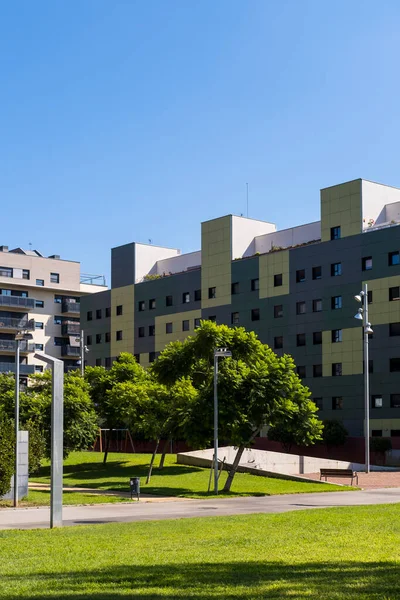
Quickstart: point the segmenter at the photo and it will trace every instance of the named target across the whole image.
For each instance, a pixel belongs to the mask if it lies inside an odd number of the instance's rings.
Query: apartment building
[[[363,393],[363,333],[359,320],[353,319],[359,306],[353,297],[360,292],[365,281],[369,287],[369,315],[373,330],[370,343],[371,435],[400,436],[400,189],[359,179],[320,190],[321,220],[278,232],[273,223],[229,215],[201,223],[201,251],[181,255],[180,250],[135,243],[113,248],[111,252],[112,281],[110,290],[81,298],[82,323],[90,350],[87,364],[108,366],[121,351],[132,352],[144,367],[152,362],[170,341],[183,339],[192,333],[203,318],[252,330],[279,354],[290,353],[296,362],[298,373],[310,390],[323,418],[342,420],[351,435],[363,435],[364,406]]]
[[[34,357],[34,351],[42,351],[64,361],[66,370],[77,367],[77,362],[80,357],[80,301],[82,296],[106,290],[104,278],[93,276],[80,276],[80,263],[61,259],[57,254],[46,258],[36,250],[24,250],[20,248],[9,250],[7,246],[0,246],[0,372],[15,372],[16,333],[24,329],[33,335],[32,341],[20,343],[20,375],[24,376],[43,371],[44,363]]]

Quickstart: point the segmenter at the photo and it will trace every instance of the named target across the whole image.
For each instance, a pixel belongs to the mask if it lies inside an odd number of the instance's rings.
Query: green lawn
[[[130,498],[122,498],[113,496],[101,495],[78,492],[74,492],[64,491],[63,496],[63,504],[66,505],[112,503],[130,501]],[[29,490],[28,497],[19,501],[19,507],[48,506],[50,503],[50,491],[46,490]],[[13,504],[12,500],[0,500],[0,508],[11,507]]]
[[[191,466],[176,464],[176,455],[167,455],[164,469],[160,471],[155,467],[150,485],[144,485],[150,459],[150,454],[122,454],[114,453],[110,454],[106,466],[102,465],[102,457],[101,453],[81,452],[71,454],[64,464],[64,485],[70,486],[129,491],[129,477],[141,477],[141,492],[150,494],[197,498],[213,496],[207,492],[210,470]],[[248,496],[253,495],[268,495],[309,492],[343,491],[351,488],[327,484],[301,482],[262,477],[238,472],[235,477],[230,495]],[[49,483],[50,479],[49,466],[44,466],[38,476],[31,480]],[[220,483],[222,488],[228,473],[222,472]]]
[[[400,596],[400,505],[298,511],[277,515],[259,515],[113,524],[68,528],[56,530],[0,531],[0,599],[105,600],[123,599],[158,600],[194,599],[199,600],[257,600],[261,599],[288,600],[398,600]]]

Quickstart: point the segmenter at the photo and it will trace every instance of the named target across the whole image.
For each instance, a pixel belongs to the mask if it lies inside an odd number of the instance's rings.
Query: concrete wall
[[[270,251],[273,246],[285,248],[321,239],[321,225],[320,221],[312,223],[275,232],[255,238],[255,252],[262,254]]]
[[[374,220],[375,224],[379,225],[387,221],[387,211],[384,205],[387,205],[400,202],[400,189],[368,181],[362,180],[362,211],[363,229],[367,229],[369,227],[368,223],[370,219]],[[389,208],[389,213],[391,212]]]
[[[191,268],[197,267],[201,267],[201,251],[197,251],[188,253],[157,261],[156,266],[156,273],[161,275],[166,274],[166,275],[171,274],[183,272]]]
[[[236,216],[231,216],[232,228],[232,259],[240,258],[253,255],[257,251],[255,248],[255,240],[258,236],[276,231],[276,225],[272,223]]]
[[[157,263],[158,261],[176,256],[180,254],[180,250],[150,245],[135,243],[135,283],[138,283],[142,281],[145,275],[150,274],[157,274]]]
[[[18,489],[18,495],[19,499],[20,499],[28,495],[28,458],[29,436],[29,431],[19,431],[19,460],[18,462],[19,466]],[[12,477],[11,485],[11,489],[9,493],[2,497],[2,499],[13,499],[13,494],[14,486]]]

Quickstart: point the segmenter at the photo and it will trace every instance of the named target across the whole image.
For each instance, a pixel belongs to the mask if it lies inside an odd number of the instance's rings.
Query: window
[[[200,327],[200,323],[201,319],[199,318],[195,318],[194,321],[194,327],[195,329],[199,327]]]
[[[234,325],[238,325],[239,323],[239,312],[234,312],[232,313],[231,314],[231,324]]]
[[[334,263],[332,264],[331,265],[331,276],[340,276],[342,273],[342,267],[341,263]]]
[[[87,335],[86,341],[86,345],[88,346],[92,345],[92,335]]]
[[[322,377],[322,364],[315,364],[317,365],[313,365],[313,378]]]
[[[363,257],[362,260],[362,270],[364,271],[371,270],[372,268],[372,257],[370,256],[368,257]]]
[[[182,303],[189,303],[190,301],[190,293],[188,292],[184,292],[182,295]]]
[[[332,330],[331,335],[331,339],[332,343],[337,343],[342,342],[342,330],[340,329],[335,329],[337,330]]]
[[[60,316],[54,316],[54,324],[57,325],[61,325],[62,323],[62,317]]]
[[[98,344],[102,343],[102,335],[101,333],[97,333],[96,336],[96,344]]]
[[[36,285],[38,286],[42,286],[43,288],[44,284],[44,280],[42,279],[36,279]]]
[[[317,266],[312,268],[312,278],[313,280],[317,280],[322,278],[322,268],[321,266]]]
[[[201,301],[201,289],[197,289],[199,290],[195,290],[194,295],[194,300],[197,301]]]
[[[30,279],[30,271],[27,269],[23,269],[22,272],[22,278],[28,280]]]
[[[283,275],[281,274],[275,274],[274,277],[274,287],[279,287],[283,285]]]
[[[318,410],[322,410],[323,408],[323,398],[321,397],[313,397],[312,400],[316,406]]]
[[[35,344],[35,350],[42,351],[44,350],[44,345],[42,344]]]
[[[400,408],[400,394],[391,394],[390,397],[390,404],[391,408]]]
[[[371,430],[371,437],[382,437],[382,430]]]
[[[208,290],[208,298],[211,299],[215,299],[216,297],[216,287],[209,287]]]
[[[332,376],[342,376],[342,363],[332,363]]]
[[[140,312],[145,311],[145,301],[142,300],[138,302],[138,311]]]
[[[102,364],[102,359],[100,358],[96,358],[95,364],[97,365],[95,366],[101,366]]]
[[[259,279],[257,278],[251,280],[251,291],[255,291],[259,290]]]
[[[138,337],[140,338],[144,338],[145,336],[145,328],[142,326],[138,328]]]
[[[149,302],[149,308],[150,310],[154,310],[156,307],[156,300],[154,299],[150,299]]]
[[[394,251],[396,252],[390,252],[388,255],[388,265],[391,266],[399,265],[400,263],[400,256],[399,251]]]
[[[256,309],[251,309],[251,321],[259,321],[260,319],[260,309],[258,308],[254,308]]]
[[[42,322],[35,321],[35,328],[38,329],[39,329],[43,330],[44,328],[44,323]]]
[[[299,282],[303,282],[306,280],[305,271],[306,270],[302,269],[296,271],[296,282],[299,283]]]
[[[215,315],[211,315],[207,317],[207,321],[208,320],[212,322],[216,322],[216,317]]]
[[[343,408],[343,397],[332,397],[332,410],[342,410]]]
[[[35,373],[43,373],[43,371],[44,367],[41,365],[35,365],[34,370]]]
[[[305,378],[306,376],[306,367],[304,366],[297,366],[297,373],[300,378]]]
[[[123,305],[117,305],[116,308],[116,316],[122,316],[123,314]]]
[[[299,334],[297,334],[296,339],[296,345],[299,346],[305,346],[306,344],[306,335],[303,333]]]
[[[389,326],[389,336],[393,337],[394,336],[400,336],[400,323],[398,322],[394,323],[390,323]]]
[[[234,295],[239,293],[239,283],[237,282],[235,282],[231,284],[231,294]]]
[[[298,315],[307,313],[306,312],[306,303],[303,301],[296,303],[296,314]]]
[[[8,267],[0,267],[0,276],[12,278],[13,276],[13,269]]]
[[[390,372],[400,372],[400,358],[391,358],[390,361]]]
[[[44,308],[44,301],[40,300],[35,300],[35,307],[38,308]]]
[[[54,303],[58,303],[61,304],[62,302],[62,296],[58,295],[55,295],[54,298]]]
[[[182,331],[189,331],[189,320],[183,320],[182,323]]]
[[[111,316],[111,307],[106,307],[105,310],[105,316],[106,318],[110,318]]]
[[[166,296],[165,302],[167,307],[173,306],[173,296],[171,295],[167,295],[169,296]]]
[[[400,437],[400,430],[394,429],[392,429],[391,432],[391,437]]]
[[[140,354],[136,353],[138,354],[134,354],[134,357],[137,363],[140,364]]]
[[[370,289],[367,293],[368,300],[368,304],[372,304],[373,300],[373,293]]]
[[[87,314],[87,321],[92,321],[92,311],[88,311]]]
[[[111,366],[111,357],[106,357],[105,360],[105,368],[110,368]]]
[[[106,343],[110,343],[111,339],[111,334],[110,332],[106,332],[105,335],[105,341]]]
[[[333,296],[331,299],[331,306],[332,310],[341,309],[342,307],[342,297],[340,296]]]
[[[276,336],[278,337],[274,337],[274,349],[282,349],[283,347],[283,336]]]
[[[283,305],[275,305],[274,308],[274,318],[279,318],[283,317]]]
[[[167,324],[166,322],[166,334],[171,334],[173,331],[173,326],[172,322],[168,322]]]
[[[389,301],[393,301],[400,300],[400,287],[398,286],[394,287],[389,288]]]
[[[336,240],[341,238],[341,226],[331,227],[331,240]]]
[[[313,300],[313,312],[321,312],[322,310],[322,299],[317,299]]]
[[[148,331],[148,335],[151,337],[155,336],[155,325],[149,325]]]
[[[154,352],[149,352],[149,363],[151,363],[155,362],[155,361],[157,357],[157,353],[153,351]]]
[[[372,401],[372,408],[382,408],[383,406],[383,399],[381,395],[372,395],[371,399]]]
[[[116,330],[116,341],[121,341],[123,338],[123,334],[122,330],[118,330],[117,332]]]
[[[96,319],[101,319],[102,317],[102,310],[100,309],[96,309]]]
[[[59,283],[60,278],[58,273],[50,273],[50,282],[53,283]]]
[[[315,331],[317,332],[313,332],[313,343],[314,345],[318,345],[322,344],[322,331]]]

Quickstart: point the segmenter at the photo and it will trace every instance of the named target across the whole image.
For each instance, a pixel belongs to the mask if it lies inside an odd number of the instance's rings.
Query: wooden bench
[[[353,485],[353,480],[356,479],[356,483],[358,486],[358,473],[350,469],[336,469],[326,468],[324,469],[320,469],[320,481],[324,476],[327,482],[327,477],[336,478],[351,478],[351,485]]]

